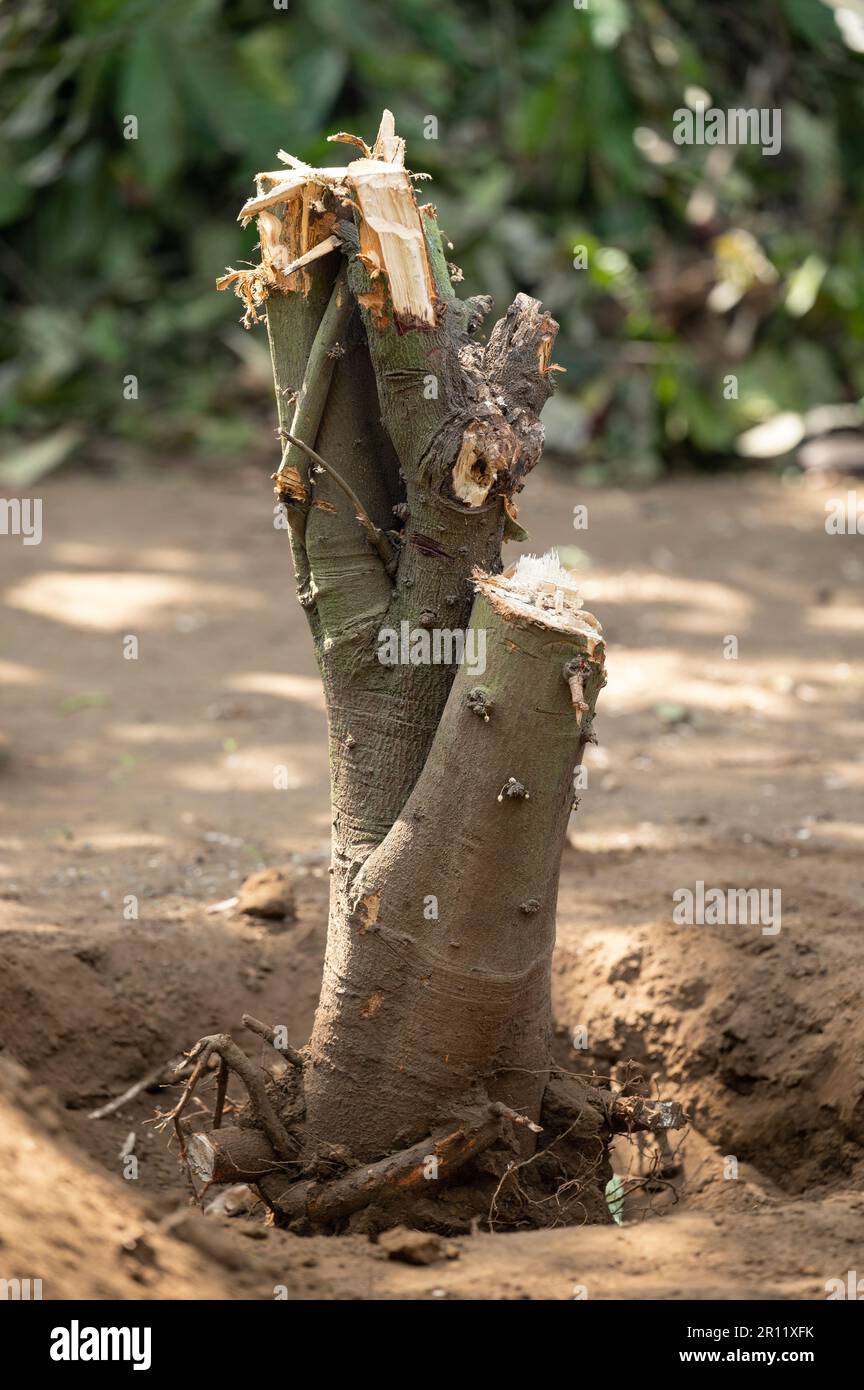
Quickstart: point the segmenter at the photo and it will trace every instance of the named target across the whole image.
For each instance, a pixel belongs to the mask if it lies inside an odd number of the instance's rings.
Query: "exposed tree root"
[[[248,1030],[263,1038],[294,1066],[302,1069],[303,1061],[301,1054],[285,1042],[277,1042],[276,1029],[247,1014],[243,1014],[241,1020],[244,1027]]]
[[[664,1133],[683,1127],[687,1118],[678,1102],[623,1095],[566,1074],[553,1074],[546,1087],[540,1124],[475,1090],[444,1124],[373,1162],[358,1163],[344,1147],[320,1143],[307,1126],[301,1093],[303,1054],[279,1044],[275,1028],[244,1014],[243,1026],[275,1047],[287,1060],[286,1082],[257,1067],[226,1033],[202,1038],[187,1056],[195,1065],[174,1108],[158,1117],[159,1129],[172,1123],[194,1188],[199,1197],[214,1184],[253,1183],[278,1222],[300,1232],[385,1228],[401,1222],[451,1232],[481,1223],[492,1229],[569,1224],[610,1219],[599,1199],[611,1174],[607,1152],[613,1134],[636,1132]],[[211,1127],[185,1133],[180,1122],[208,1066],[218,1057],[216,1093]],[[235,1126],[221,1127],[230,1073],[241,1077],[249,1103]],[[521,1127],[539,1136],[536,1151],[522,1158],[514,1134]]]
[[[289,1185],[277,1179],[267,1178],[259,1184],[266,1201],[291,1223],[300,1219],[318,1227],[333,1226],[366,1206],[399,1198],[404,1203],[423,1191],[430,1181],[447,1181],[502,1136],[507,1123],[524,1124],[531,1123],[502,1105],[493,1103],[465,1115],[456,1126],[446,1126],[411,1146],[373,1163],[354,1168],[343,1176],[326,1183],[313,1179]]]
[[[181,1156],[186,1157],[185,1137],[180,1120],[212,1056],[221,1057],[214,1115],[214,1128],[220,1128],[227,1086],[228,1071],[234,1071],[243,1082],[247,1090],[255,1119],[280,1158],[287,1159],[296,1154],[296,1143],[289,1135],[277,1113],[266,1090],[263,1074],[246,1056],[228,1034],[217,1034],[201,1038],[187,1055],[197,1062],[177,1103],[171,1111],[159,1115],[156,1127],[161,1130],[172,1122],[180,1147]]]
[[[280,1163],[267,1136],[260,1130],[249,1128],[244,1129],[231,1127],[204,1132],[194,1132],[187,1137],[185,1159],[191,1175],[206,1187],[228,1183],[253,1183],[278,1168]]]

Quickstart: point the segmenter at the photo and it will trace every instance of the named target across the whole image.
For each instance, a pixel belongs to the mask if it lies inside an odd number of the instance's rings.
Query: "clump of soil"
[[[268,868],[255,873],[245,880],[239,891],[236,909],[242,913],[274,922],[294,921],[296,914],[296,905],[293,884],[285,872],[276,868]]]

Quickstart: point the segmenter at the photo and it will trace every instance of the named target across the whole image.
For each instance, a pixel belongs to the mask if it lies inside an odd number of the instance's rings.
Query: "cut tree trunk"
[[[489,1095],[538,1121],[551,1055],[550,971],[560,858],[573,797],[573,773],[588,731],[583,711],[575,709],[563,668],[571,659],[584,663],[586,706],[591,709],[602,678],[602,648],[597,631],[575,609],[540,606],[548,592],[518,573],[510,580],[481,576],[469,630],[485,641],[486,670],[479,676],[463,664],[456,674],[422,771],[388,835],[354,872],[335,875],[322,995],[309,1048],[305,1085],[308,1120],[319,1137],[346,1144],[361,1159],[386,1151],[400,1134],[428,1131],[442,1105],[452,1105],[481,1077]],[[574,593],[561,573],[557,591],[566,601]]]
[[[460,1162],[430,1165],[439,1180],[451,1169],[499,1210],[530,1181],[570,1183],[580,1197],[580,1212],[603,1220],[608,1103],[572,1082],[573,1124],[561,1126],[559,1093],[552,1139],[542,1137],[543,1096],[552,1073],[550,983],[559,865],[572,803],[573,772],[590,737],[596,696],[604,681],[604,641],[555,555],[526,558],[502,575],[501,549],[504,536],[522,539],[514,501],[542,450],[541,408],[553,390],[555,323],[536,301],[521,293],[483,341],[475,335],[492,304],[487,298],[456,299],[435,208],[418,207],[392,116],[386,112],[373,149],[352,135],[332,138],[360,147],[361,157],[340,168],[314,169],[287,155],[283,171],[262,174],[240,217],[259,221],[261,264],[223,276],[245,303],[247,327],[266,315],[283,451],[276,484],[277,520],[289,530],[298,597],[308,618],[327,698],[333,827],[331,907],[321,995],[312,1035],[286,1095],[298,1160],[259,1186],[286,1219],[330,1223],[407,1187],[402,1177],[442,1143]],[[248,1136],[234,1159],[219,1140],[194,1150],[199,1173],[251,1172]],[[414,1216],[437,1188],[425,1182]]]

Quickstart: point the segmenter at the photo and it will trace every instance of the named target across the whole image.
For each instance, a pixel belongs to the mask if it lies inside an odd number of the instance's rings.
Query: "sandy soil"
[[[456,1239],[453,1259],[424,1269],[393,1262],[362,1237],[302,1240],[249,1218],[204,1217],[189,1210],[185,1180],[152,1123],[153,1093],[98,1122],[87,1113],[206,1032],[237,1026],[243,1010],[286,1025],[295,1046],[305,1042],[315,1005],[326,918],[328,815],[324,713],[312,653],[292,590],[285,535],[272,529],[266,467],[222,473],[158,472],[131,480],[63,476],[44,485],[44,543],[29,548],[8,537],[0,547],[6,613],[0,667],[5,700],[0,857],[0,1110],[0,1277],[42,1278],[44,1297],[301,1298],[825,1298],[825,1281],[864,1267],[864,1040],[861,933],[864,634],[861,537],[826,536],[824,503],[847,485],[792,488],[762,477],[669,483],[644,492],[584,491],[545,463],[526,491],[521,517],[536,547],[577,547],[586,605],[602,619],[609,640],[609,678],[563,872],[555,982],[560,1061],[571,1069],[623,1076],[631,1058],[695,1121],[676,1155],[620,1143],[615,1164],[629,1186],[625,1225]],[[672,923],[672,892],[702,880],[708,887],[781,889],[782,929],[772,936],[756,926],[683,926]],[[292,866],[300,905],[298,922],[278,931],[231,913],[206,913],[260,865]],[[135,1130],[138,1180],[124,1180],[120,1148]],[[572,529],[574,504],[588,504],[589,529]],[[274,765],[286,767],[290,790],[273,789]],[[138,637],[138,660],[123,656],[126,637]],[[737,659],[723,656],[728,637],[738,639]]]

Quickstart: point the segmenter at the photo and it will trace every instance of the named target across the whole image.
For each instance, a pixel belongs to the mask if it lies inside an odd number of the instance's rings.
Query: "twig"
[[[313,247],[282,270],[282,274],[287,276],[327,254],[341,246],[341,239],[335,235],[331,235]]]
[[[157,1085],[164,1085],[169,1080],[175,1080],[180,1070],[189,1065],[189,1059],[183,1054],[177,1054],[174,1058],[154,1069],[117,1097],[88,1114],[88,1120],[98,1120],[116,1112],[143,1092]]]
[[[328,463],[313,449],[300,438],[283,428],[280,433],[288,443],[276,475],[277,480],[286,463],[290,446],[298,448],[313,462],[329,475],[346,496],[351,504],[357,520],[366,533],[370,542],[382,560],[389,574],[395,565],[396,553],[385,533],[371,520],[357,495],[332,465]]]
[[[229,1075],[228,1064],[221,1058],[217,1082],[217,1091],[214,1109],[213,1123],[214,1129],[220,1128],[223,1116]]]
[[[543,1127],[532,1121],[526,1116],[513,1110],[501,1102],[493,1102],[491,1107],[493,1114],[506,1118],[513,1124],[528,1128],[533,1133],[543,1133]]]
[[[287,1043],[283,1046],[276,1045],[276,1030],[250,1015],[243,1014],[241,1020],[243,1026],[266,1041],[278,1052],[282,1055],[296,1067],[303,1068],[303,1059],[301,1054]]]
[[[262,1075],[227,1033],[202,1037],[189,1054],[190,1059],[197,1058],[196,1065],[176,1106],[171,1111],[159,1116],[157,1127],[161,1129],[172,1121],[178,1137],[181,1154],[185,1158],[186,1145],[180,1122],[184,1110],[212,1054],[219,1056],[227,1067],[241,1078],[248,1092],[255,1114],[278,1156],[284,1159],[293,1153],[296,1147],[278,1116],[268,1096]]]
[[[172,1122],[177,1136],[181,1155],[185,1157],[185,1138],[180,1123],[180,1119],[209,1060],[212,1050],[212,1038],[205,1038],[200,1040],[187,1055],[190,1061],[197,1058],[195,1065],[177,1102],[171,1111],[158,1115],[157,1128],[161,1130],[167,1123]]]

